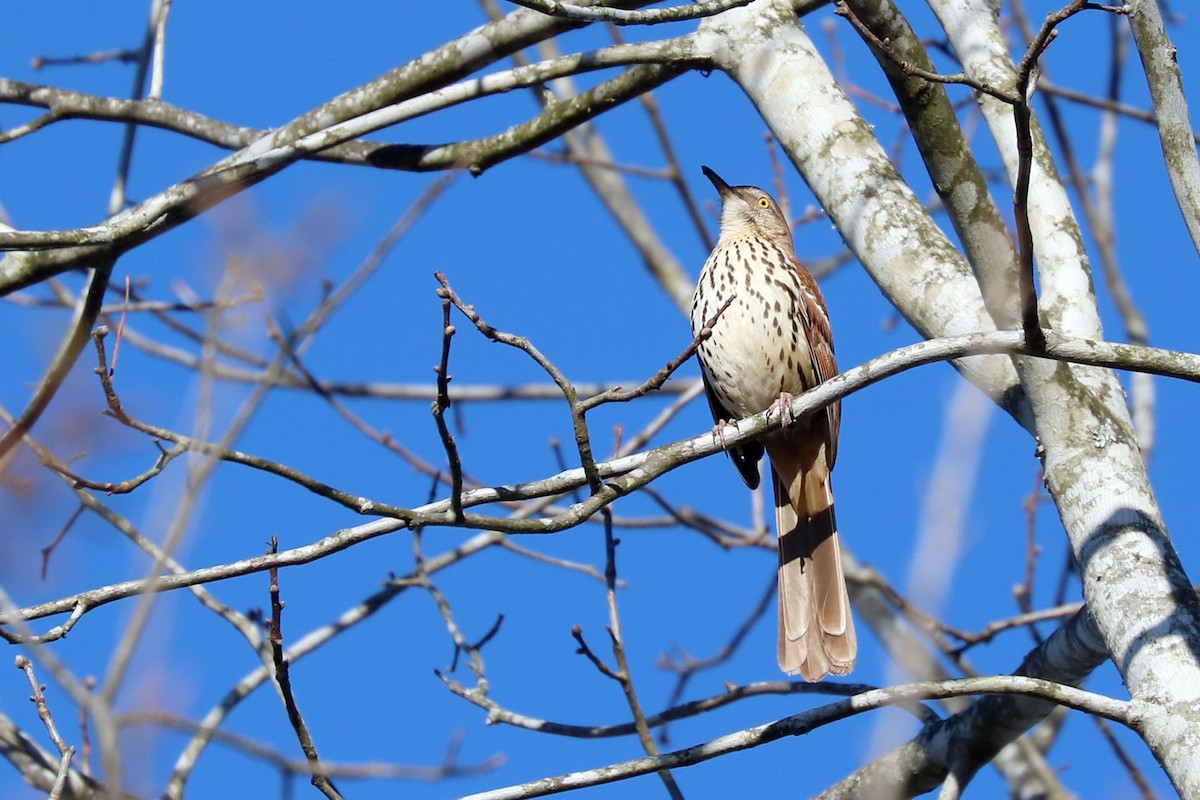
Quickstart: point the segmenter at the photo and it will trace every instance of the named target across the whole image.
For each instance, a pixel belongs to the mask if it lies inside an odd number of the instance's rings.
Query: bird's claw
[[[714,426],[712,432],[714,440],[719,441],[723,449],[728,449],[728,445],[725,438],[727,428],[732,428],[736,431],[738,430],[737,421],[718,420]]]
[[[784,423],[785,427],[795,423],[796,418],[792,410],[792,405],[794,398],[792,394],[785,391],[780,393],[779,397],[770,405],[770,410],[778,414]]]

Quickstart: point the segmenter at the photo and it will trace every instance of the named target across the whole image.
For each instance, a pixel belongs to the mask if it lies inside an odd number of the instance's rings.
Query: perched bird
[[[693,298],[690,323],[696,336],[728,301],[698,351],[709,402],[717,424],[714,433],[723,439],[726,425],[774,406],[786,415],[793,397],[837,374],[830,324],[823,297],[814,279],[796,258],[791,230],[773,197],[753,186],[730,186],[707,166],[702,168],[722,199],[719,239],[702,270]],[[761,439],[726,448],[746,483],[753,490],[760,482],[758,464],[765,449],[771,468],[778,540],[779,664],[784,671],[814,682],[829,674],[844,675],[854,667],[857,643],[840,556],[830,473],[836,459],[841,403],[835,403],[818,413]]]

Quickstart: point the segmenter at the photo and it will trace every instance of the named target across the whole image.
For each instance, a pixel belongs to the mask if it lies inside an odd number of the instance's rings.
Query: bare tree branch
[[[548,15],[570,20],[589,22],[601,21],[621,25],[648,25],[693,19],[720,13],[730,8],[748,4],[752,0],[706,0],[694,4],[640,11],[600,6],[589,6],[554,0],[509,0],[514,3]]]
[[[69,612],[80,615],[108,603],[148,591],[162,592],[270,569],[305,563],[406,526],[455,524],[448,499],[410,509],[403,514],[343,530],[310,545],[171,576],[117,583],[0,615],[0,625],[11,625],[15,619],[27,621]],[[599,476],[605,480],[603,488],[583,502],[552,518],[517,520],[467,513],[461,523],[467,527],[521,533],[549,534],[572,527],[615,499],[686,463],[725,450],[710,432],[645,452],[595,464]],[[1031,353],[1019,332],[992,332],[921,342],[897,350],[844,372],[796,398],[791,407],[792,418],[800,420],[842,397],[905,370],[938,361],[991,353]],[[1200,382],[1200,355],[1160,349],[1061,337],[1048,330],[1046,348],[1037,352],[1038,357],[1113,368],[1138,370]],[[516,498],[527,499],[550,496],[588,484],[583,470],[577,467],[539,481],[465,491],[462,498],[464,508]],[[738,429],[726,435],[725,447],[748,441],[782,425],[778,414],[764,412],[739,422]],[[203,443],[189,442],[203,452],[237,461],[253,461],[252,457]],[[61,637],[64,631],[57,627],[38,637],[41,642]],[[384,505],[366,501],[362,513],[377,514]],[[268,470],[287,478],[286,469],[269,465]]]
[[[768,724],[725,735],[694,746],[656,756],[630,760],[599,768],[545,778],[541,780],[470,795],[463,800],[512,800],[544,796],[587,786],[600,785],[666,768],[676,769],[697,764],[728,753],[768,744],[786,736],[803,735],[832,722],[867,711],[898,703],[974,694],[992,694],[1034,698],[1042,702],[1057,703],[1129,725],[1136,724],[1135,716],[1124,702],[1049,681],[1016,675],[897,685],[889,688],[869,691],[842,701],[797,714]]]

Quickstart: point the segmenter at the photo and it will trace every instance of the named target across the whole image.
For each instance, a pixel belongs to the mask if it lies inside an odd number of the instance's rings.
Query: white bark
[[[1168,37],[1156,0],[1131,0],[1130,24],[1153,101],[1166,167],[1178,204],[1195,247],[1200,253],[1200,165],[1183,87],[1183,80],[1176,57],[1177,50]]]
[[[1192,734],[1200,720],[1200,663],[1189,643],[1200,641],[1196,597],[1169,540],[1144,465],[1121,386],[1112,371],[1021,358],[1024,383],[1034,412],[1039,440],[1044,452],[1046,478],[1081,572],[1084,595],[1135,701],[1146,704],[1141,732],[1183,797],[1200,797],[1200,767]],[[1101,338],[1099,316],[1079,232],[1050,155],[1035,126],[1033,178],[1030,193],[1030,218],[1042,291],[1042,315],[1052,328],[1072,335]],[[934,3],[967,74],[1000,86],[1011,86],[1015,75],[996,20],[982,1]],[[980,104],[1011,176],[1015,175],[1016,149],[1010,109],[984,97]]]
[[[848,777],[819,795],[820,800],[839,800],[843,798],[907,797],[933,790],[953,770],[960,776],[970,776],[1032,724],[1050,712],[1054,705],[1043,699],[987,697],[955,715],[923,729],[915,738]],[[1073,617],[1027,657],[1015,674],[1035,676],[1067,685],[1077,685],[1107,657],[1104,645],[1085,611]]]
[[[1184,797],[1200,797],[1200,765],[1188,736],[1200,723],[1200,665],[1187,643],[1200,641],[1196,598],[1170,544],[1145,471],[1119,382],[1111,371],[1022,358],[1022,376],[1044,452],[1047,480],[1083,576],[1085,598],[1136,701],[1146,709],[1140,731]],[[906,317],[926,336],[989,329],[990,323],[973,276],[962,259],[908,189],[783,2],[763,0],[705,21],[699,45],[743,87],[865,267]],[[1034,169],[1029,207],[1042,288],[1042,311],[1051,328],[1068,334],[1100,338],[1100,325],[1081,237],[1044,142],[1035,132]],[[989,6],[981,0],[963,0],[936,7],[968,73],[999,86],[1011,86],[1014,72]],[[994,398],[1013,397],[1010,364],[994,360],[970,365],[963,371]],[[1010,171],[1015,171],[1016,151],[1010,112],[985,99],[984,112]]]

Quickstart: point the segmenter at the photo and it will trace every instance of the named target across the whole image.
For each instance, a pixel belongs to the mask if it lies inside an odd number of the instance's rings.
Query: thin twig
[[[1047,16],[1043,26],[1033,38],[1018,68],[1013,91],[998,89],[964,74],[942,75],[920,67],[905,59],[888,41],[880,39],[854,13],[845,0],[839,0],[834,11],[849,20],[862,37],[894,63],[908,76],[939,83],[966,85],[1012,106],[1017,139],[1018,167],[1013,199],[1018,246],[1018,267],[1017,284],[1022,326],[1028,344],[1036,353],[1044,344],[1044,335],[1039,318],[1034,273],[1034,258],[1032,234],[1029,219],[1028,199],[1032,169],[1033,151],[1030,102],[1038,60],[1056,35],[1055,26],[1083,10],[1100,10],[1112,13],[1129,13],[1126,6],[1106,6],[1078,0]]]
[[[1091,717],[1099,729],[1103,737],[1120,763],[1125,768],[1143,800],[1156,800],[1156,795],[1143,772],[1115,735],[1111,723],[1101,717]]]
[[[290,680],[289,663],[284,650],[281,620],[284,604],[281,600],[277,568],[271,568],[269,572],[271,611],[268,639],[270,644],[276,681],[284,701],[290,723],[296,734],[309,766],[312,784],[331,800],[342,800],[342,796],[336,788],[321,765],[318,753],[310,732],[296,701]],[[278,538],[272,535],[269,554],[278,554]]]
[[[713,327],[735,298],[736,292],[721,305],[710,319],[706,320],[704,325],[681,354],[670,361],[653,376],[634,389],[626,390],[616,387],[580,401],[581,410],[587,411],[602,404],[612,402],[626,402],[658,389],[685,363],[693,356],[700,345],[711,336]]]
[[[463,488],[463,469],[456,442],[445,420],[445,413],[451,406],[448,390],[450,380],[449,367],[450,345],[457,328],[451,324],[451,311],[452,303],[447,293],[448,289],[443,288],[437,293],[442,297],[443,317],[441,358],[439,365],[434,367],[437,378],[437,396],[432,405],[432,412],[447,458],[447,463],[451,478],[451,510],[457,522],[463,520],[462,496]]]
[[[102,325],[93,335],[99,364],[95,371],[101,381],[108,407],[107,414],[123,424],[155,438],[173,442],[189,450],[215,458],[245,465],[282,477],[303,487],[314,493],[336,502],[361,514],[386,516],[405,520],[409,513],[402,508],[373,501],[335,488],[314,479],[290,467],[256,456],[243,453],[216,443],[208,442],[145,423],[129,415],[125,410],[116,392],[109,374],[103,341],[109,331]]]
[[[749,614],[744,617],[727,642],[720,647],[714,654],[706,658],[696,658],[680,650],[677,658],[665,653],[659,661],[659,667],[676,673],[676,683],[667,702],[668,707],[674,707],[681,702],[685,691],[691,680],[703,671],[725,663],[734,656],[751,630],[764,616],[770,607],[777,591],[777,577],[772,574],[765,591]],[[659,733],[659,741],[665,744],[669,741],[669,728],[665,723]]]
[[[616,677],[622,689],[643,749],[649,757],[655,757],[660,754],[653,737],[635,687],[622,630],[617,593],[616,549],[619,542],[613,535],[611,509],[606,507],[602,512],[605,523],[605,542],[606,564],[605,573],[607,602],[609,613],[609,630],[614,658],[617,666]],[[683,800],[683,795],[674,777],[669,770],[662,770],[657,773],[672,800]]]
[[[522,547],[506,537],[500,544],[502,548],[519,556],[523,557],[558,568],[583,574],[602,583],[605,579],[603,574],[592,565],[579,563],[541,553]],[[623,587],[624,583],[618,584]]]
[[[1067,19],[1085,10],[1102,10],[1114,13],[1127,13],[1127,7],[1109,7],[1081,0],[1076,0],[1058,11],[1047,15],[1041,27],[1030,43],[1017,69],[1015,89],[1018,100],[1013,106],[1014,122],[1016,127],[1018,170],[1013,199],[1018,248],[1018,290],[1023,328],[1028,342],[1036,348],[1045,342],[1038,314],[1036,290],[1034,280],[1034,251],[1028,204],[1033,158],[1033,144],[1030,101],[1034,87],[1038,61],[1057,35],[1056,26]]]
[[[0,437],[0,460],[32,429],[55,396],[86,345],[90,331],[96,320],[101,306],[106,286],[115,262],[113,258],[100,258],[92,266],[86,284],[76,303],[74,317],[43,377],[39,382],[25,409]]]
[[[909,77],[918,77],[931,82],[964,85],[1010,105],[1016,105],[1020,100],[1019,96],[1012,92],[1008,92],[971,77],[964,72],[948,75],[941,74],[921,68],[902,57],[891,44],[878,38],[854,13],[845,0],[839,0],[835,5],[835,13],[847,19],[861,36],[890,59]]]
[[[580,400],[577,390],[563,372],[526,338],[500,331],[484,321],[472,305],[468,305],[456,294],[443,273],[437,272],[435,276],[441,285],[439,296],[452,302],[475,326],[488,339],[519,349],[531,357],[551,378],[560,389],[568,404],[572,420],[574,436],[582,467],[587,478],[587,484],[594,493],[599,490],[601,480],[592,451],[590,434],[585,417],[587,408]]]
[[[71,764],[77,748],[71,746],[62,755],[60,760],[59,769],[47,800],[60,800],[66,788],[71,771]]]
[[[159,453],[153,466],[139,475],[116,483],[91,480],[72,471],[64,464],[56,460],[43,464],[71,481],[74,488],[85,488],[104,492],[110,495],[129,493],[161,473],[170,462],[187,451],[186,444],[177,444],[169,451],[163,448],[159,440],[152,440]]]
[[[38,682],[34,669],[32,661],[24,655],[17,655],[15,662],[16,667],[24,672],[30,685],[32,692],[30,699],[34,704],[39,718],[45,726],[52,741],[62,756],[66,756],[69,751],[73,753],[74,749],[67,744],[60,735],[44,695],[45,685]]]
[[[578,645],[576,653],[587,658],[600,673],[606,677],[619,682],[621,678],[618,671],[609,666],[586,642],[580,625],[576,624],[572,628],[571,633]]]
[[[82,503],[75,510],[57,534],[48,545],[42,548],[41,553],[42,557],[41,580],[46,581],[51,555],[67,534],[81,515],[85,507]]]
[[[1033,596],[1036,561],[1042,551],[1036,539],[1038,509],[1046,496],[1044,492],[1044,471],[1040,466],[1035,472],[1034,485],[1022,504],[1026,517],[1026,567],[1023,583],[1014,588],[1014,594],[1021,613],[1027,615],[1033,612]],[[1029,624],[1030,633],[1036,642],[1041,643],[1042,637],[1035,625]]]
[[[729,684],[719,694],[677,705],[671,705],[659,713],[646,717],[647,725],[653,728],[661,727],[671,722],[696,717],[750,698],[773,696],[802,695],[848,697],[878,688],[867,684],[826,681],[815,684],[799,681],[780,680],[738,685]],[[521,714],[505,708],[477,690],[468,689],[460,684],[443,676],[444,681],[452,692],[487,712],[488,723],[501,723],[538,733],[582,739],[608,738],[634,735],[638,732],[633,721],[609,725],[575,725]],[[938,720],[938,715],[927,707],[915,703],[901,706],[924,724]]]
[[[119,357],[119,350],[123,337],[130,299],[131,285],[130,277],[126,274],[125,279],[125,286],[124,303],[122,307],[113,347],[113,352],[110,367],[110,376],[115,376]]]
[[[39,70],[49,67],[103,64],[112,61],[127,64],[135,63],[141,56],[141,50],[118,49],[107,51],[98,51],[87,55],[69,56],[38,56],[31,59],[30,65],[32,69]]]
[[[956,657],[978,644],[990,642],[998,633],[1020,627],[1032,626],[1037,623],[1064,619],[1068,618],[1082,610],[1085,605],[1081,602],[1063,604],[991,622],[980,631],[972,633],[944,626],[944,631],[962,641],[963,645],[950,652]]]
[[[273,679],[274,670],[269,662],[245,675],[205,716],[195,734],[177,758],[172,775],[163,794],[168,798],[179,800],[183,797],[186,782],[217,729],[240,704],[259,687]],[[370,618],[417,583],[416,573],[386,581],[382,588],[348,609],[329,623],[307,633],[290,646],[285,655],[289,663],[295,663]],[[479,534],[446,552],[425,560],[421,566],[426,576],[435,574],[497,544],[503,534],[489,532]]]
[[[459,736],[452,735],[447,743],[446,755],[441,764],[429,767],[383,762],[337,762],[321,760],[321,770],[328,776],[355,779],[398,779],[428,782],[442,781],[449,778],[474,777],[490,774],[505,763],[504,754],[497,753],[479,762],[464,764],[457,761]],[[288,775],[312,775],[309,761],[295,759],[269,744],[229,731],[219,729],[213,732],[213,741],[273,767]],[[166,712],[131,712],[120,717],[122,726],[150,726],[193,734],[198,733],[203,726],[199,723]]]

